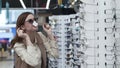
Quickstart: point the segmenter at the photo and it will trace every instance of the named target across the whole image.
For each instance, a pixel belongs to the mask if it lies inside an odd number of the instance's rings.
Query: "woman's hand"
[[[44,31],[49,35],[53,34],[52,33],[52,32],[51,28],[49,24],[43,24],[43,26],[42,26]]]
[[[55,40],[55,39],[52,33],[52,30],[49,24],[43,24],[43,26],[42,26],[44,31],[46,32],[48,36],[51,40]]]
[[[18,28],[17,31],[17,35],[22,38],[26,40],[26,44],[25,42],[26,45],[31,45],[32,43],[30,40],[30,38],[28,34],[22,29]]]
[[[28,34],[24,32],[25,31],[19,28],[17,30],[17,34],[19,37],[24,38],[28,37]]]

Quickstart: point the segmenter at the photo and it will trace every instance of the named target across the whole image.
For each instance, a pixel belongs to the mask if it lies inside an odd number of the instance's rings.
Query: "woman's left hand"
[[[56,40],[53,35],[52,32],[51,26],[48,24],[43,24],[43,26],[42,26],[44,31],[47,33],[48,37],[52,40]]]
[[[52,33],[52,30],[49,24],[43,24],[42,26],[44,31],[49,35],[53,34]]]

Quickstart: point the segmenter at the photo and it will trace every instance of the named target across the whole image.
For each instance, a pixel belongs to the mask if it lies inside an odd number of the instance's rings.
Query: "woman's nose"
[[[38,26],[38,24],[35,20],[33,23],[34,26]]]

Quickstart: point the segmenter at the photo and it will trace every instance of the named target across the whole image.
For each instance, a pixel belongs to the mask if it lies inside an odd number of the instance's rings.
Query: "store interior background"
[[[0,0],[0,51],[0,68],[13,68],[14,64],[14,50],[9,50],[9,43],[11,40],[15,35],[15,26],[17,17],[23,12],[28,11],[34,13],[36,18],[38,18],[37,22],[41,25],[44,21],[50,24],[53,30],[53,33],[57,39],[57,43],[59,47],[59,53],[60,55],[58,59],[54,60],[51,57],[51,63],[54,65],[49,67],[52,68],[120,68],[120,4],[120,0]],[[20,1],[23,1],[26,7],[25,9],[21,4]],[[40,25],[39,27],[39,31],[43,31],[42,30]],[[46,6],[48,1],[50,1],[50,3]]]

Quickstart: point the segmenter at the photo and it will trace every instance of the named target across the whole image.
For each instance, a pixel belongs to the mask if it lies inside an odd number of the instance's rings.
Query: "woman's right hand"
[[[24,32],[25,31],[19,28],[17,30],[17,34],[19,37],[24,38],[28,37],[28,34]]]

